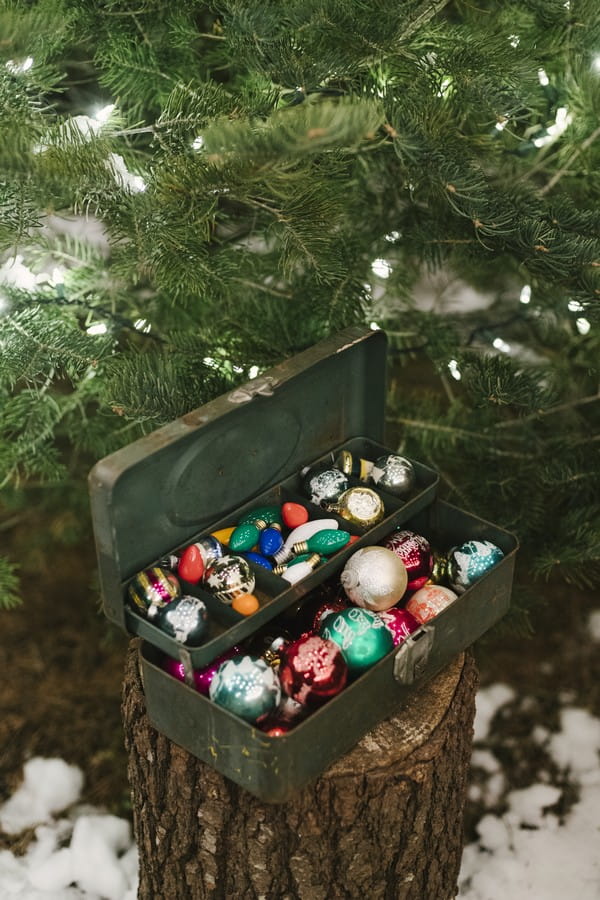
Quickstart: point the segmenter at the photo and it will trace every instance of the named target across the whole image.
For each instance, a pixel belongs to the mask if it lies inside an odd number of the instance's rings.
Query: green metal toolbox
[[[306,577],[292,585],[258,565],[255,569],[258,612],[244,618],[197,585],[185,585],[185,592],[201,597],[208,607],[210,624],[206,640],[198,647],[185,647],[131,608],[125,599],[127,584],[136,573],[218,529],[236,524],[245,513],[257,506],[295,501],[307,506],[313,518],[333,515],[310,503],[301,488],[301,469],[344,449],[369,460],[392,450],[383,444],[386,389],[386,334],[353,326],[286,361],[257,378],[99,461],[90,474],[90,493],[104,610],[109,619],[143,639],[141,662],[148,714],[154,725],[168,737],[262,799],[279,803],[318,775],[374,725],[399,707],[405,697],[493,625],[508,610],[517,542],[513,535],[436,499],[437,473],[413,459],[417,485],[404,500],[382,490],[386,517],[366,530],[340,519],[340,526],[356,535],[356,542],[344,547]],[[160,663],[165,654],[182,661],[187,669],[200,668],[306,598],[323,583],[336,580],[349,556],[362,547],[376,544],[399,526],[418,532],[442,548],[473,539],[491,540],[505,553],[503,559],[437,617],[286,734],[272,737],[232,714],[165,672]]]

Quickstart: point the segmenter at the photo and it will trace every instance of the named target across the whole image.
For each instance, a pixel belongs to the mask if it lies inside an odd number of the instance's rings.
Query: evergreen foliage
[[[162,0],[0,0],[0,479],[6,495],[5,520],[10,521],[16,496],[52,483],[85,485],[85,471],[94,460],[352,322],[374,322],[389,330],[395,374],[389,399],[389,428],[400,449],[440,470],[445,496],[518,532],[528,575],[591,587],[600,575],[600,492],[597,455],[600,258],[600,14],[596,0],[433,0],[288,0],[166,3]],[[477,309],[446,305],[439,275],[487,298]],[[0,563],[0,603],[14,599],[17,581],[10,562]]]

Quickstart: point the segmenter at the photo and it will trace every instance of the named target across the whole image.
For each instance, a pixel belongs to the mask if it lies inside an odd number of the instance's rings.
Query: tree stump
[[[138,665],[138,640],[132,640],[128,654],[122,706],[136,837],[140,861],[139,900],[377,900],[446,900],[455,896],[463,842],[462,827],[472,738],[477,672],[471,653],[463,654],[416,692],[399,713],[382,722],[312,784],[298,793],[291,802],[279,805],[265,804],[157,732],[148,721]]]

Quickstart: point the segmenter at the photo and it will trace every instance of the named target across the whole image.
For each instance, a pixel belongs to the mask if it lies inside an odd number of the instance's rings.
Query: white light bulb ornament
[[[323,518],[309,521],[293,529],[286,538],[282,546],[272,557],[278,565],[288,561],[294,554],[292,548],[294,544],[307,540],[318,532],[324,529],[339,529],[339,523],[337,519],[329,518]]]
[[[291,584],[295,584],[303,578],[312,573],[316,567],[320,564],[321,558],[319,554],[315,553],[310,556],[309,559],[288,568],[280,576]]]

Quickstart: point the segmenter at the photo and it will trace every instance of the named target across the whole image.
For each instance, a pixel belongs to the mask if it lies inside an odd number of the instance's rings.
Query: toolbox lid
[[[358,434],[379,442],[383,438],[385,415],[386,333],[352,326],[279,364],[251,381],[160,428],[99,461],[90,472],[89,483],[93,521],[103,595],[119,591],[122,583],[173,547],[180,546],[273,483],[295,473],[323,453]]]

